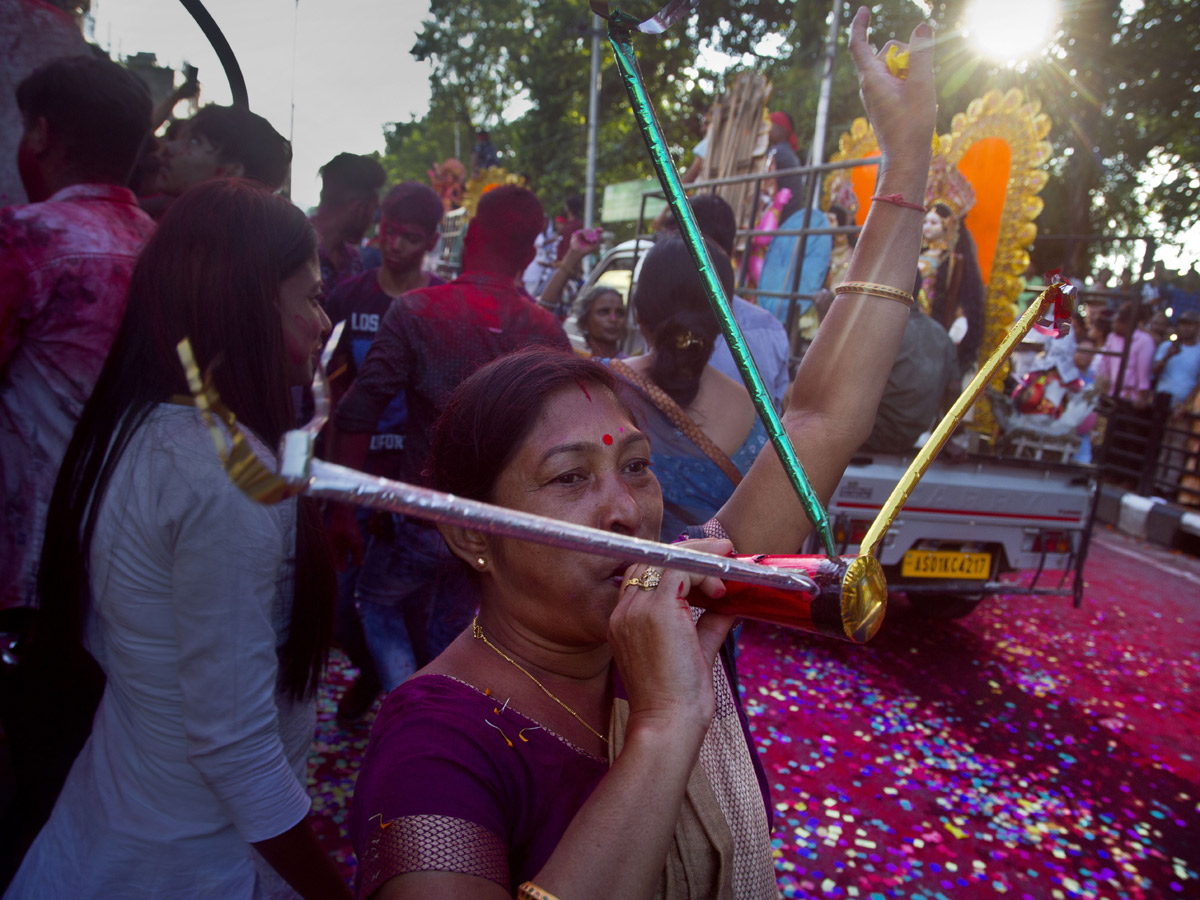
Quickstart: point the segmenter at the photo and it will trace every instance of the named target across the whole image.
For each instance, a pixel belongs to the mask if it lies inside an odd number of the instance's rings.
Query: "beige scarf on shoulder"
[[[766,815],[761,794],[724,667],[718,659],[713,672],[718,708],[688,783],[671,845],[655,896],[657,900],[770,900],[778,897]],[[622,748],[629,712],[627,700],[614,699],[609,728],[609,756],[610,766]]]

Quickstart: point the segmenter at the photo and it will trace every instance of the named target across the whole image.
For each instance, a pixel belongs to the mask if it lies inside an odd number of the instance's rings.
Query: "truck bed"
[[[941,591],[995,591],[1000,574],[1022,570],[1071,572],[1081,565],[1093,491],[1093,469],[1089,466],[964,454],[937,459],[932,463],[888,531],[878,555],[890,585],[899,589],[918,586]],[[908,466],[910,457],[871,453],[854,457],[827,508],[836,537],[851,553]]]

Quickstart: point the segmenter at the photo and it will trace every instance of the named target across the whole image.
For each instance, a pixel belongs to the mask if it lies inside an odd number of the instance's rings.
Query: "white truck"
[[[949,448],[931,464],[886,534],[878,553],[890,590],[905,593],[921,614],[938,618],[957,618],[969,614],[985,596],[995,594],[1069,594],[1077,607],[1082,600],[1082,571],[1087,552],[1097,489],[1096,471],[1090,466],[1030,459],[1015,459],[966,453]],[[907,457],[863,452],[853,458],[827,508],[839,550],[854,551],[911,460]],[[1031,580],[1005,580],[1003,576],[1031,572]]]

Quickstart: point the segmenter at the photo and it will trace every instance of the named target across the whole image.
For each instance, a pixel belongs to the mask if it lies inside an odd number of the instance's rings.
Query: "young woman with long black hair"
[[[306,897],[343,897],[349,893],[308,825],[304,769],[315,722],[313,696],[329,643],[334,585],[317,514],[305,501],[259,506],[236,489],[220,463],[205,421],[191,403],[175,345],[185,337],[258,454],[268,458],[293,420],[290,387],[308,382],[328,323],[321,306],[315,234],[302,213],[285,200],[245,182],[218,180],[188,191],[168,212],[134,268],[126,317],[66,455],[52,501],[39,581],[40,607],[36,646],[44,654],[86,646],[107,677],[91,733],[6,897],[236,898],[294,895],[284,880]]]

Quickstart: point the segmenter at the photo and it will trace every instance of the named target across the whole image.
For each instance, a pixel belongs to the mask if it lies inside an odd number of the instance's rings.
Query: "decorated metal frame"
[[[1015,88],[1004,93],[995,90],[971,102],[965,111],[953,117],[950,132],[937,137],[937,154],[964,176],[975,191],[975,203],[963,221],[975,241],[986,292],[984,331],[978,359],[981,366],[1000,345],[1016,315],[1017,301],[1025,286],[1024,277],[1030,262],[1028,252],[1037,232],[1034,222],[1044,207],[1039,194],[1049,178],[1045,167],[1052,150],[1046,139],[1052,124],[1037,102]],[[832,163],[878,156],[879,146],[867,120],[859,117],[840,138]],[[858,225],[864,222],[878,167],[871,165],[838,172],[837,178],[850,178],[858,206],[856,214]],[[994,424],[990,411],[982,406],[974,412],[973,428],[990,434]],[[822,205],[827,209],[836,186],[833,178],[826,181]],[[1004,371],[998,371],[989,386],[999,391],[1003,387]]]

